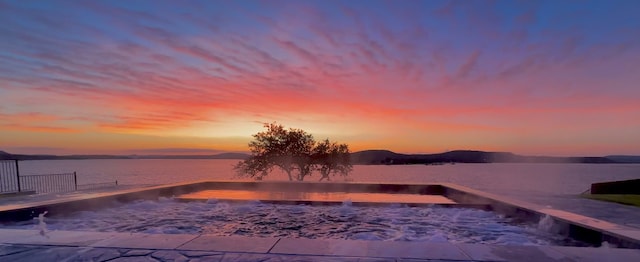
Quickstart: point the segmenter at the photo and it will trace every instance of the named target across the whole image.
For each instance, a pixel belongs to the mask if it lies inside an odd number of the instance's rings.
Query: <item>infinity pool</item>
[[[135,232],[173,234],[210,234],[222,236],[238,235],[256,237],[281,237],[323,239],[339,239],[393,241],[414,241],[522,245],[565,245],[582,246],[586,244],[538,229],[537,224],[528,224],[516,223],[510,219],[489,211],[471,208],[443,207],[410,207],[403,205],[365,206],[354,206],[348,201],[338,205],[289,205],[265,203],[255,201],[238,203],[214,200],[203,202],[186,202],[174,199],[164,198],[157,201],[138,201],[95,211],[82,211],[64,215],[53,215],[45,218],[48,230],[58,230]],[[5,225],[4,228],[36,228],[38,220]]]
[[[262,200],[272,202],[312,202],[335,203],[340,203],[348,199],[352,202],[363,203],[404,203],[417,205],[422,204],[457,204],[454,201],[441,195],[409,194],[394,193],[394,194],[385,193],[343,192],[316,192],[294,191],[268,191],[246,190],[205,190],[192,193],[180,195],[178,199],[190,201],[205,201],[211,199],[238,200]]]

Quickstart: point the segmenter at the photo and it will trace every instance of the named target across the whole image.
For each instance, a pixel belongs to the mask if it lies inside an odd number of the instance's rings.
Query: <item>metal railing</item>
[[[11,192],[21,192],[21,186],[19,176],[19,171],[18,160],[0,160],[0,193]]]
[[[20,176],[18,160],[0,160],[0,194],[6,193],[10,194],[22,192],[35,192],[36,194],[60,192],[67,192],[81,190],[90,190],[117,186],[119,182],[94,183],[90,184],[78,185],[76,172],[71,173],[32,175]]]
[[[71,173],[55,174],[19,176],[22,191],[36,191],[37,194],[45,193],[74,191],[78,189],[76,172]]]
[[[110,182],[96,183],[80,185],[77,185],[77,190],[89,190],[105,188],[114,187],[118,186],[118,184],[117,180],[114,182]]]

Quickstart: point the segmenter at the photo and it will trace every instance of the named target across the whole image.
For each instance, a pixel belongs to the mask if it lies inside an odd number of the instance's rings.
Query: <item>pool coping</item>
[[[113,243],[130,243],[125,248],[147,248],[161,250],[184,250],[204,239],[209,239],[216,243],[201,245],[216,247],[215,252],[246,253],[288,255],[304,255],[319,256],[328,255],[342,257],[373,257],[386,258],[393,255],[397,258],[470,260],[479,261],[487,257],[492,261],[500,261],[510,257],[532,253],[543,258],[582,258],[582,254],[602,253],[601,248],[589,248],[550,246],[502,246],[496,245],[406,242],[296,239],[278,238],[268,251],[255,249],[261,238],[246,239],[241,243],[251,243],[246,249],[230,250],[220,250],[219,243],[235,243],[234,237],[216,237],[208,235],[176,235],[158,234],[52,231],[47,238],[32,230],[25,230],[21,233],[11,229],[0,229],[0,243],[14,245],[80,246],[94,248],[116,248]],[[297,189],[304,188],[319,190],[330,188],[341,190],[362,190],[370,188],[388,188],[391,192],[405,189],[422,193],[441,194],[457,202],[472,205],[490,205],[494,211],[511,216],[539,219],[547,215],[562,226],[558,233],[566,234],[574,238],[599,243],[606,241],[618,247],[633,248],[640,248],[640,230],[560,210],[553,209],[449,183],[409,183],[405,184],[393,183],[330,183],[275,181],[254,182],[238,181],[205,181],[200,181],[82,195],[33,203],[0,206],[0,220],[18,216],[27,216],[31,218],[43,211],[96,208],[108,205],[140,199],[156,199],[160,197],[174,196],[212,188],[267,188],[295,185]],[[636,258],[640,257],[640,250],[615,248],[606,252],[633,254]],[[187,241],[176,246],[163,244],[162,239],[174,239],[171,241]],[[341,248],[346,245],[355,245],[370,251],[357,251]],[[443,253],[450,255],[462,252],[463,256],[450,257],[434,255],[439,254],[439,250],[449,250]],[[372,250],[385,248],[395,249],[387,254]],[[144,237],[145,241],[124,241],[136,237]],[[18,237],[12,234],[31,234],[26,238]],[[136,247],[135,243],[147,243],[151,245]],[[325,247],[322,252],[316,251],[317,247]],[[432,251],[419,253],[413,249]],[[299,245],[310,248],[305,252]],[[285,246],[290,242],[292,247]],[[55,237],[58,233],[62,237]],[[63,239],[73,240],[69,242]]]

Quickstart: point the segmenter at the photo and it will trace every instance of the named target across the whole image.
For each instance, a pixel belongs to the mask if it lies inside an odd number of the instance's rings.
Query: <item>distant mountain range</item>
[[[248,157],[248,154],[240,153],[223,153],[211,155],[35,155],[11,154],[0,150],[0,160],[7,159],[30,160],[72,160],[95,159],[244,159]]]
[[[367,150],[352,153],[351,158],[353,163],[364,164],[431,164],[454,163],[604,163],[640,163],[640,156],[615,156],[593,157],[561,157],[539,156],[524,156],[506,152],[491,152],[467,150],[458,150],[435,154],[400,154],[386,150]]]
[[[386,150],[367,150],[351,153],[352,164],[362,164],[375,165],[379,164],[388,165],[421,164],[468,163],[594,163],[603,164],[626,163],[640,163],[640,156],[616,155],[597,157],[561,157],[539,156],[524,156],[506,152],[491,152],[467,150],[458,150],[435,154],[401,154]],[[0,160],[7,159],[30,160],[56,160],[73,159],[77,160],[88,159],[239,159],[237,160],[245,159],[250,155],[242,153],[225,153],[210,155],[64,155],[60,156],[56,155],[34,155],[12,154],[0,150]]]

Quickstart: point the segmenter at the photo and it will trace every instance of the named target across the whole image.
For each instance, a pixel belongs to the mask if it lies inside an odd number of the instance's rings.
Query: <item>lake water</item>
[[[616,180],[635,179],[640,178],[640,164],[456,164],[454,165],[396,165],[392,166],[382,165],[356,165],[348,179],[355,182],[408,182],[412,183],[449,182],[485,191],[514,195],[575,195],[589,189],[591,183]],[[124,185],[155,185],[207,179],[212,180],[223,180],[240,179],[234,176],[233,167],[239,160],[201,160],[120,159],[116,160],[52,160],[20,161],[21,174],[26,175],[77,172],[79,184],[86,184],[117,181]],[[274,172],[267,180],[287,180],[286,176],[281,172]],[[315,174],[307,180],[316,182],[320,177]],[[345,180],[336,177],[336,181]]]

